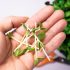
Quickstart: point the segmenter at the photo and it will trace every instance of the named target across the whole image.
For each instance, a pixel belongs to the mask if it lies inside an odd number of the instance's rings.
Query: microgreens
[[[38,51],[42,50],[45,55],[48,59],[50,62],[50,59],[44,48],[45,46],[42,41],[43,41],[43,40],[45,37],[45,30],[46,30],[48,29],[44,28],[40,25],[37,26],[35,22],[35,27],[33,28],[32,29],[27,26],[28,25],[22,24],[22,25],[24,28],[26,32],[21,41],[17,40],[16,38],[12,36],[12,33],[7,34],[9,38],[16,40],[19,44],[15,49],[13,52],[14,56],[16,56],[17,57],[22,55],[26,53],[27,52],[35,51],[33,52],[35,52],[34,59],[34,65],[37,65],[39,61],[40,58],[38,56]],[[33,44],[31,44],[27,41],[32,37],[34,38],[34,40]],[[26,46],[26,48],[25,49],[21,49],[22,45]]]

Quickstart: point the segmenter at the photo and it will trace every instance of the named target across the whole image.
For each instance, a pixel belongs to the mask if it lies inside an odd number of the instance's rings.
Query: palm
[[[3,42],[6,45],[4,47],[8,47],[6,49],[8,49],[9,48],[9,50],[7,50],[8,51],[8,54],[5,54],[7,56],[5,62],[0,66],[0,70],[27,70],[32,67],[29,67],[30,64],[30,61],[32,63],[32,59],[34,58],[32,56],[30,53],[26,54],[27,55],[21,56],[20,58],[17,58],[13,56],[11,51],[12,51],[12,48],[14,47],[14,44],[12,43],[12,41],[10,41],[8,38],[5,37],[5,38],[3,37],[4,40],[6,38],[6,40]],[[24,58],[31,58],[28,60]],[[7,51],[3,51],[3,53]],[[7,68],[7,65],[8,65],[8,68]],[[7,42],[7,43],[6,42]],[[10,47],[10,48],[9,47]],[[31,65],[32,65],[32,64]],[[28,68],[29,67],[29,68]]]

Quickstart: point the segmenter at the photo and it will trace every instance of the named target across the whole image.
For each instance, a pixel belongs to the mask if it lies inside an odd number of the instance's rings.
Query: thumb
[[[0,63],[1,65],[6,58],[9,50],[7,45],[7,41],[5,36],[1,31],[0,34]]]

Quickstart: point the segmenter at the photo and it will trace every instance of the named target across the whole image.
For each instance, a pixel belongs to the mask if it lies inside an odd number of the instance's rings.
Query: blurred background
[[[50,1],[52,4],[53,0],[0,0],[0,18],[2,18],[8,16],[26,16],[30,17],[40,9],[45,6],[45,2],[48,1]],[[64,64],[57,62],[52,62],[54,63],[49,63],[41,67],[36,68],[33,70],[70,70],[70,65]]]

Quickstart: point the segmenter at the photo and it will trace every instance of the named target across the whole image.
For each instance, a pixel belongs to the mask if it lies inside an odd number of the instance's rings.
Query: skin
[[[34,23],[37,22],[37,23],[42,22],[44,23],[42,24],[44,28],[46,28],[49,30],[46,32],[46,36],[44,41],[45,45],[45,50],[47,51],[51,51],[51,52],[55,50],[55,49],[59,47],[64,40],[66,36],[63,32],[62,32],[65,27],[67,24],[67,22],[63,19],[64,17],[64,12],[61,10],[54,11],[54,8],[51,6],[47,6],[43,8],[38,12],[30,18],[29,19],[26,17],[17,17],[13,16],[11,17],[7,17],[4,19],[0,21],[0,70],[32,70],[34,67],[33,62],[34,64],[34,59],[33,55],[35,54],[29,53],[28,53],[19,57],[19,58],[14,57],[11,52],[13,50],[17,47],[19,43],[18,42],[14,40],[10,40],[5,34],[6,32],[10,30],[14,27],[17,28],[16,31],[13,32],[13,36],[19,40],[21,40],[21,39],[23,36],[25,32],[24,28],[21,26],[20,26],[22,22],[26,22],[26,24],[28,24],[30,28],[34,27]],[[41,52],[39,52],[40,55],[38,56],[43,56],[45,55]]]

